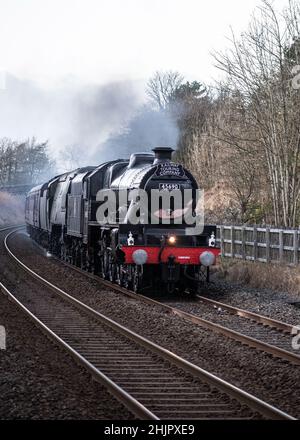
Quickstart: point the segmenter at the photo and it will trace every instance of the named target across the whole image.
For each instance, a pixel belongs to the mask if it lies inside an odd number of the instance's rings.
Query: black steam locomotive
[[[209,278],[209,267],[214,264],[219,251],[216,247],[216,226],[207,225],[199,232],[184,220],[179,222],[177,218],[183,218],[182,214],[189,210],[195,218],[197,184],[191,173],[180,165],[171,161],[173,149],[166,147],[157,147],[150,153],[132,154],[129,160],[118,160],[107,162],[96,167],[81,168],[58,176],[40,186],[33,188],[27,195],[25,213],[27,229],[30,236],[53,254],[70,263],[99,275],[106,279],[137,291],[150,286],[157,287],[161,290],[164,286],[170,293],[176,288],[184,289],[197,286],[202,281]],[[186,190],[189,194],[189,199],[182,198],[175,207],[173,197],[165,197],[170,203],[167,209],[161,201],[160,195],[168,196],[175,191],[182,193]],[[149,211],[141,213],[140,196],[139,190],[149,197],[144,204]],[[156,192],[159,196],[154,209],[150,207],[154,204],[151,194]],[[114,196],[112,204],[108,201],[110,194]],[[133,191],[138,196],[134,199],[132,195]]]

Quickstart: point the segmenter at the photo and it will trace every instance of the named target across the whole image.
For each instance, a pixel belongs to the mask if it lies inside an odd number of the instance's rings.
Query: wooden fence
[[[217,240],[221,247],[221,252],[222,256],[262,262],[276,262],[297,265],[300,261],[300,230],[282,229],[268,227],[228,226],[221,225],[217,227]]]

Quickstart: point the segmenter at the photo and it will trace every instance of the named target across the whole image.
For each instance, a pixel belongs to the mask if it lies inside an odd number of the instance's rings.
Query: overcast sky
[[[260,0],[74,0],[0,0],[0,68],[20,77],[52,85],[65,78],[103,83],[113,80],[124,79],[146,79],[156,70],[174,69],[181,72],[189,79],[209,80],[214,72],[210,55],[211,50],[224,48],[227,44],[225,37],[229,35],[230,25],[239,33],[247,26],[251,12]],[[282,5],[285,0],[276,0],[275,4]]]
[[[214,67],[211,52],[215,50],[223,50],[231,44],[227,41],[232,26],[237,35],[247,28],[252,12],[261,0],[4,0],[0,0],[0,137],[8,137],[20,141],[35,136],[39,141],[49,140],[50,151],[57,160],[68,145],[80,159],[80,163],[101,160],[108,154],[106,142],[124,129],[132,118],[142,112],[141,105],[145,100],[145,83],[156,70],[175,70],[183,74],[186,80],[196,80],[211,83],[218,73]],[[153,141],[152,135],[155,131],[155,142],[166,142],[165,125],[168,133],[173,133],[169,142],[175,147],[177,127],[164,124],[153,125],[155,120],[142,115],[137,132],[138,139],[137,148],[144,148]],[[275,4],[280,10],[287,0],[275,0]],[[117,151],[109,152],[115,157]],[[148,136],[144,135],[148,128]]]

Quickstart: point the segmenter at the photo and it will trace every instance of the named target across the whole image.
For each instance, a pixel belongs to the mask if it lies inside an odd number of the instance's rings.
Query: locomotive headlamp
[[[215,247],[216,243],[216,240],[214,232],[213,231],[209,239],[209,247]]]
[[[168,241],[169,244],[174,245],[176,242],[176,237],[172,235],[173,236],[169,236]]]
[[[200,262],[203,266],[208,267],[214,264],[215,260],[215,257],[213,253],[208,251],[202,252],[199,258]]]
[[[132,258],[135,264],[140,265],[144,265],[147,261],[148,257],[148,253],[145,250],[141,249],[137,249],[139,250],[135,250],[132,255]]]

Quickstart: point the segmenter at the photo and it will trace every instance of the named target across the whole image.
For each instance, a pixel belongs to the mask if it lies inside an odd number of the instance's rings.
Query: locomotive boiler
[[[199,230],[196,219],[198,186],[192,174],[180,164],[172,161],[172,149],[168,147],[157,147],[150,153],[136,153],[131,155],[130,159],[121,159],[104,163],[98,166],[81,168],[58,176],[33,189],[27,194],[25,212],[27,228],[29,235],[53,254],[70,263],[97,274],[106,279],[137,291],[150,287],[165,291],[172,292],[176,289],[192,289],[209,280],[209,268],[215,263],[219,250],[216,246],[216,226],[203,224]]]

